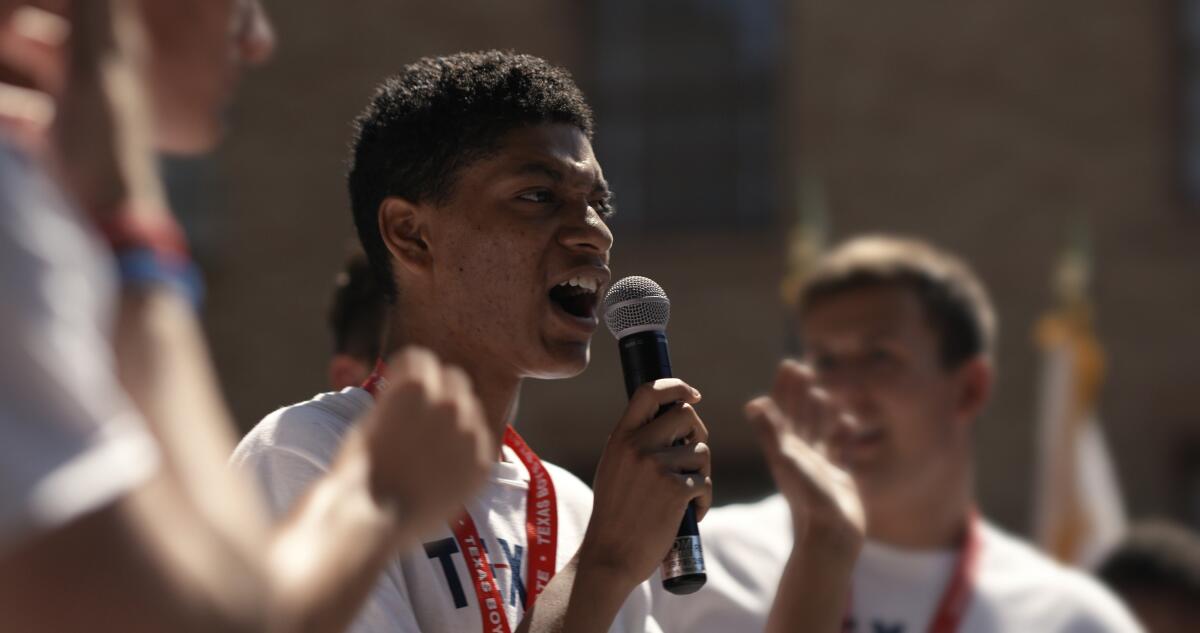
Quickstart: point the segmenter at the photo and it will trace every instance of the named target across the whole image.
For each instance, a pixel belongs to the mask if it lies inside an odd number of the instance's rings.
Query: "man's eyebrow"
[[[514,172],[515,175],[541,175],[549,178],[557,183],[561,182],[566,178],[562,171],[551,164],[545,162],[535,161],[530,161],[519,166]],[[608,197],[612,195],[610,187],[606,180],[602,178],[597,180],[592,189],[592,194],[600,194]]]
[[[515,175],[543,175],[557,182],[561,182],[565,176],[561,171],[546,163],[534,161],[523,164],[515,170]]]
[[[881,326],[863,337],[866,342],[873,344],[892,341],[898,339],[901,334],[900,330],[894,326]]]
[[[860,335],[855,335],[856,342],[867,345],[871,345],[896,340],[899,335],[898,329],[893,326],[882,326]],[[805,344],[805,349],[809,351],[827,351],[831,348],[836,348],[840,346],[840,342],[833,345],[824,345],[818,339]],[[838,335],[839,341],[845,337]]]

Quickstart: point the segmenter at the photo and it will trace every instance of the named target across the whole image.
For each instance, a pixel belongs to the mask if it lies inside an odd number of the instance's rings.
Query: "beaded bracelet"
[[[177,290],[199,310],[204,294],[203,280],[199,270],[192,261],[184,232],[169,213],[163,211],[152,214],[121,212],[99,223],[99,229],[109,243],[116,258],[119,277],[122,283],[130,286],[167,285]]]

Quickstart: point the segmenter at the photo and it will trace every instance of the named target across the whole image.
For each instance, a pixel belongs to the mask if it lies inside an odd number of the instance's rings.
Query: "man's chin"
[[[161,108],[158,112],[154,131],[156,148],[160,153],[176,156],[196,156],[208,154],[215,150],[223,138],[226,130],[223,118],[217,114],[199,109],[185,109],[177,107],[172,110]]]
[[[590,341],[574,343],[560,343],[552,345],[548,350],[543,363],[534,371],[530,373],[529,377],[541,379],[560,379],[576,377],[586,369],[590,361]]]
[[[890,469],[884,464],[882,459],[862,460],[849,459],[845,467],[853,478],[858,489],[864,497],[885,496],[897,486],[896,478]]]

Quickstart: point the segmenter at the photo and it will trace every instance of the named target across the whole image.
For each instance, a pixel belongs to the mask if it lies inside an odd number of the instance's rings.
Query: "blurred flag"
[[[788,235],[786,271],[780,286],[781,298],[785,307],[794,308],[799,298],[799,292],[806,278],[827,246],[829,237],[829,215],[824,190],[818,179],[810,176],[801,176],[799,183],[795,219]]]
[[[1040,546],[1059,561],[1076,566],[1091,567],[1122,537],[1126,522],[1120,490],[1097,417],[1097,404],[1105,372],[1103,352],[1092,328],[1092,307],[1086,292],[1091,271],[1086,232],[1079,230],[1072,244],[1061,256],[1054,278],[1058,304],[1037,324],[1036,337],[1043,359],[1040,399],[1039,472],[1036,493],[1035,531]]]
[[[799,180],[795,218],[788,235],[786,269],[780,284],[781,301],[786,311],[784,322],[794,324],[794,314],[803,285],[827,246],[829,237],[829,215],[824,191],[818,179],[811,176],[802,176]],[[802,354],[799,336],[795,327],[787,327],[784,342],[786,352],[793,357]]]

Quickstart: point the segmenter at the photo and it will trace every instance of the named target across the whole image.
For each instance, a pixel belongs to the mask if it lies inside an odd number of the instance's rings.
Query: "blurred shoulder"
[[[762,543],[765,536],[769,541],[787,540],[786,546],[790,550],[792,533],[790,509],[781,494],[775,493],[762,499],[751,502],[732,504],[712,508],[703,521],[704,532],[724,540],[752,543]]]
[[[754,502],[727,505],[711,509],[700,525],[704,541],[706,561],[711,571],[710,576],[727,576],[743,587],[753,587],[769,596],[773,594],[784,564],[791,554],[794,540],[789,506],[783,496],[777,493]]]
[[[235,465],[243,466],[276,452],[288,452],[302,455],[325,466],[331,462],[344,435],[354,422],[373,405],[371,395],[355,386],[337,392],[322,393],[307,401],[283,407],[269,414],[253,427],[239,443],[230,461]]]
[[[1097,580],[1082,571],[1064,566],[1036,550],[1031,544],[1012,535],[989,523],[984,523],[982,562],[980,585],[985,594],[995,596],[998,601],[1043,606],[1045,610],[1054,612],[1053,619],[1061,623],[1057,630],[1072,633],[1106,632],[1121,633],[1142,631],[1124,604]]]

